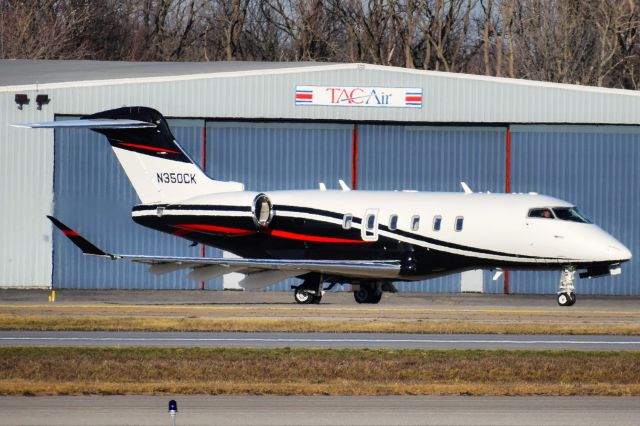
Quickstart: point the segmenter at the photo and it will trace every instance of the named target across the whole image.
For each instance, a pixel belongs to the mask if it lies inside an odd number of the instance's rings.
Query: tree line
[[[140,61],[291,61],[358,62],[422,69],[621,88],[637,89],[640,84],[640,45],[638,38],[640,19],[640,0],[210,0],[0,0],[0,58],[39,59],[78,59]]]

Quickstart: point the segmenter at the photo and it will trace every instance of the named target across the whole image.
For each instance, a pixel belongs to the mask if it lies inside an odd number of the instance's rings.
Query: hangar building
[[[127,105],[151,106],[165,114],[178,141],[213,178],[243,182],[248,190],[313,189],[320,181],[337,190],[340,178],[359,190],[459,191],[463,180],[475,191],[544,193],[573,202],[599,225],[640,256],[640,96],[638,92],[357,64],[221,62],[217,63],[117,63],[90,61],[16,61],[0,61],[0,287],[187,289],[200,287],[179,273],[156,277],[145,273],[144,266],[84,257],[59,232],[54,232],[45,215],[54,214],[110,252],[193,256],[203,254],[202,247],[189,247],[185,241],[134,225],[130,209],[138,200],[103,136],[83,130],[30,130],[8,127],[11,123],[60,120]],[[486,292],[503,292],[504,280],[491,281],[491,273],[473,273],[398,285],[401,291],[452,292],[477,288]],[[577,292],[584,294],[640,295],[640,265],[632,259],[620,276],[577,281]],[[555,273],[513,272],[510,276],[510,293],[555,293],[559,276]],[[221,289],[221,279],[205,283],[207,289]],[[282,282],[271,289],[286,290],[290,283]],[[207,247],[206,256],[217,256],[221,253]]]

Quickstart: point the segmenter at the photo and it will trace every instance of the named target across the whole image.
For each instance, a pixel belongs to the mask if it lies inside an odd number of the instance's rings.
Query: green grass
[[[195,394],[369,395],[437,394],[502,395],[640,395],[640,352],[538,351],[507,351],[457,350],[435,351],[413,350],[339,350],[151,348],[76,348],[60,347],[44,348],[0,347],[0,394],[44,395],[75,394],[147,394],[170,393]]]

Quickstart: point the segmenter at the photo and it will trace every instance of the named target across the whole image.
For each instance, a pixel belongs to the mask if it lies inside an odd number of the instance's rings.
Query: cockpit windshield
[[[546,208],[540,207],[542,208],[534,208],[529,210],[528,217],[533,218],[550,219],[554,219],[577,222],[578,223],[592,223],[590,220],[580,213],[576,207],[562,207]]]
[[[576,222],[581,223],[592,223],[590,220],[580,213],[576,207],[557,207],[552,209],[558,219],[563,220]]]
[[[554,215],[553,214],[549,208],[534,208],[536,209],[531,209],[528,214],[528,217],[536,218],[553,219],[554,219]]]

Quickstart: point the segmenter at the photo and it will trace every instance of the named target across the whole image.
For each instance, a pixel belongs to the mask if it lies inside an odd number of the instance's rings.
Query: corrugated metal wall
[[[341,178],[349,183],[351,178],[351,125],[338,124],[286,123],[250,123],[209,121],[207,125],[207,157],[206,166],[208,174],[217,179],[244,182],[246,190],[259,191],[301,189],[318,189],[318,182],[325,182],[328,188],[339,188],[337,180]],[[268,288],[269,291],[278,291],[289,290],[291,285],[300,281],[295,279],[289,279]]]
[[[563,199],[574,203],[598,225],[628,247],[636,258],[640,254],[640,189],[640,129],[636,127],[590,126],[532,126],[512,126],[512,191],[517,192],[534,191]],[[635,258],[622,266],[623,275],[576,281],[577,292],[584,294],[602,294],[635,295],[640,294],[640,266]],[[511,293],[555,293],[559,279],[559,273],[516,272],[511,274]]]
[[[104,136],[87,130],[70,129],[57,129],[55,133],[54,215],[105,250],[119,253],[194,256],[200,255],[200,247],[189,247],[188,241],[145,228],[134,223],[131,218],[131,207],[139,202],[129,181]],[[53,283],[55,288],[79,288],[176,289],[188,289],[199,288],[199,283],[186,279],[186,271],[159,276],[154,276],[145,272],[146,266],[124,262],[110,262],[103,259],[82,256],[79,250],[59,232],[53,232],[54,253],[53,268]],[[201,161],[202,134],[203,120],[169,120],[174,135],[196,163]],[[219,280],[208,284],[213,287],[221,285]]]
[[[505,177],[505,147],[506,127],[451,127],[363,125],[359,128],[359,189],[370,190],[400,190],[405,189],[425,191],[462,191],[459,181],[466,181],[474,191],[503,192]],[[445,292],[460,292],[460,275],[456,275],[424,281],[398,284],[399,289],[406,291]],[[485,283],[490,281],[485,276]]]
[[[14,93],[0,93],[0,236],[0,286],[27,288],[51,286],[51,261],[52,257],[51,226],[45,215],[51,210],[53,194],[52,184],[53,170],[53,144],[50,131],[43,130],[30,132],[24,129],[10,127],[10,124],[34,121],[45,121],[50,119],[50,113],[26,106],[20,111],[14,101]],[[35,93],[26,92],[31,99],[35,99]]]

